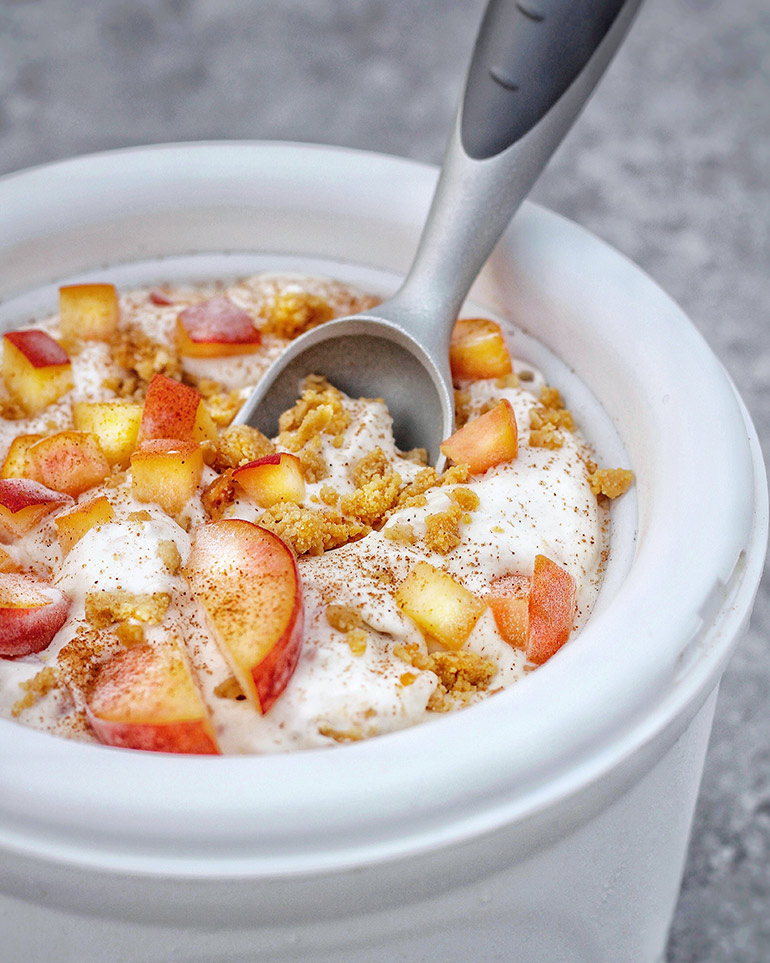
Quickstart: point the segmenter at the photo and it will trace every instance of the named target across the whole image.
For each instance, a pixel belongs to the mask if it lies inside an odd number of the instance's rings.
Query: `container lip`
[[[264,757],[194,758],[160,757],[68,742],[7,722],[0,722],[3,765],[0,769],[0,848],[106,870],[193,876],[283,875],[346,867],[431,849],[490,830],[501,820],[514,820],[551,806],[621,763],[668,723],[705,687],[715,684],[753,602],[767,544],[767,488],[759,445],[751,423],[720,365],[679,309],[635,266],[583,229],[532,204],[526,204],[506,237],[525,274],[544,250],[567,258],[576,247],[574,270],[610,268],[657,312],[647,333],[651,339],[665,327],[694,366],[704,365],[720,400],[713,414],[731,429],[732,471],[743,471],[744,494],[728,506],[724,533],[701,548],[723,556],[716,567],[703,565],[682,586],[683,598],[667,612],[653,610],[638,585],[666,588],[658,568],[666,538],[659,520],[640,514],[640,544],[632,574],[611,603],[581,634],[581,653],[570,647],[526,682],[473,709],[475,724],[463,713],[351,747]],[[257,161],[266,177],[272,164],[285,164],[319,184],[324,177],[360,179],[359,186],[383,177],[390,191],[408,173],[427,208],[436,168],[401,158],[318,145],[227,141],[126,148],[48,164],[0,177],[0,211],[34,206],[36,191],[57,191],[71,176],[114,177],[116,165],[139,186],[151,176],[160,185],[181,162],[191,183],[236,178]],[[629,618],[636,623],[639,642],[651,646],[620,667],[606,664],[613,640],[627,633]],[[703,492],[704,504],[725,506],[729,479],[724,474],[713,479],[714,492]],[[663,451],[670,464],[688,471],[685,452]],[[660,348],[638,345],[638,364],[644,367]],[[577,672],[590,675],[581,696],[567,682]],[[698,619],[722,579],[722,603]],[[543,719],[543,711],[553,711],[554,691],[559,693],[558,719]],[[697,655],[681,672],[685,641]],[[672,564],[686,556],[682,546],[670,547]],[[742,550],[745,561],[733,576],[733,565]],[[590,708],[604,706],[600,720]],[[660,484],[653,468],[648,483]]]

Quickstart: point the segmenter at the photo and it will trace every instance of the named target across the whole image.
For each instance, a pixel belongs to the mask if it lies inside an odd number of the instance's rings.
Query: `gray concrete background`
[[[210,138],[274,138],[350,145],[439,163],[484,0],[88,0],[0,0],[0,173],[84,152],[134,144]],[[641,264],[688,312],[733,375],[757,423],[767,453],[770,449],[770,352],[768,278],[770,263],[770,10],[765,0],[648,0],[628,40],[588,108],[535,188],[535,198],[585,225]],[[751,628],[731,664],[723,683],[685,878],[670,941],[668,963],[768,963],[770,955],[770,581],[764,579]]]

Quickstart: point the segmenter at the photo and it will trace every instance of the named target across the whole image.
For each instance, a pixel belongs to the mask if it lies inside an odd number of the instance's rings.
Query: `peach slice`
[[[283,501],[300,504],[305,496],[305,484],[302,465],[298,457],[290,453],[282,452],[269,455],[248,463],[236,469],[233,473],[233,479],[239,483],[249,497],[254,499],[261,507],[266,508]]]
[[[133,495],[140,502],[154,502],[161,506],[165,512],[173,517],[179,514],[198,489],[203,469],[203,456],[201,447],[196,442],[165,438],[146,441],[131,455],[132,487]]]
[[[527,657],[538,666],[548,660],[568,639],[573,627],[576,601],[576,584],[574,578],[564,569],[544,555],[536,555],[529,596],[529,634],[527,646]]]
[[[259,713],[266,714],[284,690],[297,665],[303,640],[304,614],[300,577],[293,554],[283,541],[268,531],[250,522],[237,519],[225,519],[204,525],[197,530],[185,574],[193,592],[208,614],[218,642],[244,692]]]
[[[60,330],[65,338],[108,341],[117,333],[119,315],[118,294],[113,284],[91,283],[65,286],[60,287],[59,293]]]
[[[529,604],[530,580],[527,576],[513,575],[505,575],[493,581],[487,600],[493,614],[499,633],[506,642],[516,648],[526,650],[529,634]]]
[[[106,401],[102,402],[76,402],[71,405],[75,430],[91,433],[98,437],[101,448],[110,466],[127,467],[131,454],[136,446],[143,406],[132,402],[120,401]]]
[[[423,632],[435,639],[447,649],[458,650],[463,646],[485,608],[486,604],[475,596],[448,574],[425,562],[418,562],[397,589],[395,597],[396,604],[407,615],[414,620]]]
[[[73,387],[72,369],[70,358],[58,342],[43,331],[30,329],[5,333],[3,340],[2,375],[7,389],[12,398],[20,404],[29,415],[38,414]]]
[[[261,344],[261,336],[248,313],[224,296],[219,296],[184,309],[178,316],[176,335],[177,347],[180,354],[191,357],[206,358],[230,356],[256,352]]]
[[[106,496],[100,496],[82,505],[79,505],[77,509],[69,513],[57,516],[54,520],[57,531],[57,537],[63,554],[66,555],[71,549],[91,528],[111,522],[114,518],[114,512],[110,503]]]
[[[210,441],[216,443],[217,431],[205,407],[201,394],[194,388],[161,374],[156,374],[150,383],[145,400],[139,428],[139,441],[143,442],[150,439],[168,439],[172,438],[194,442]]]
[[[31,529],[49,512],[60,506],[72,503],[72,498],[58,491],[54,491],[36,481],[29,479],[1,479],[0,484],[0,531],[8,537],[18,537]]]
[[[27,576],[13,573],[2,573],[0,577],[0,656],[14,658],[40,652],[48,646],[66,621],[71,602],[67,596],[53,585]]]
[[[31,446],[26,453],[26,475],[46,486],[69,495],[76,496],[101,483],[110,475],[110,466],[100,446],[97,436],[91,433],[76,431],[62,431],[49,436]]]
[[[450,347],[450,368],[454,380],[475,380],[501,377],[512,372],[512,363],[500,326],[492,320],[480,318],[458,320],[452,332]]]
[[[169,306],[175,303],[170,294],[161,288],[154,288],[149,291],[148,300],[153,304],[159,306]]]
[[[86,713],[92,728],[100,741],[110,746],[159,752],[197,754],[220,754],[207,710],[182,651],[175,642],[168,640],[154,645],[142,644],[120,651],[100,666],[86,694]]]
[[[46,436],[42,434],[23,434],[13,439],[0,471],[0,478],[25,478],[26,466],[26,456],[30,447]]]
[[[480,474],[499,464],[511,461],[518,455],[518,439],[516,419],[510,402],[504,399],[493,408],[476,418],[468,422],[440,445],[441,452],[456,464],[467,464],[473,474]]]

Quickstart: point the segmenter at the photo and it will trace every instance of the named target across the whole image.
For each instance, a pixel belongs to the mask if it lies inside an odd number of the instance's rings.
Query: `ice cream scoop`
[[[516,210],[589,97],[619,44],[641,0],[491,0],[481,23],[457,117],[423,233],[411,268],[396,295],[369,312],[328,322],[298,337],[268,370],[237,416],[236,422],[252,424],[271,436],[277,432],[279,415],[296,402],[303,377],[317,372],[351,396],[384,397],[393,418],[396,442],[402,450],[424,447],[432,464],[441,463],[440,443],[454,431],[454,402],[448,355],[452,328],[471,286]]]

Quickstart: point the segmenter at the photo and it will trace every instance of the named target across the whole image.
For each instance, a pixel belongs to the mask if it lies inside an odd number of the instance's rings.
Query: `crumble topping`
[[[589,475],[589,480],[593,494],[602,495],[612,499],[619,497],[628,491],[633,481],[633,473],[625,469],[596,469]]]
[[[542,447],[551,449],[560,448],[563,444],[562,430],[575,431],[575,426],[573,416],[569,410],[565,408],[558,389],[548,386],[543,386],[540,397],[541,405],[530,411],[530,425],[529,444],[533,447]]]
[[[158,624],[162,622],[171,601],[170,593],[158,592],[135,595],[119,590],[109,591],[101,590],[88,592],[85,598],[85,615],[88,622],[95,628],[103,628],[115,623],[133,619],[143,623]]]

